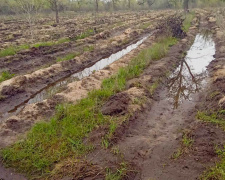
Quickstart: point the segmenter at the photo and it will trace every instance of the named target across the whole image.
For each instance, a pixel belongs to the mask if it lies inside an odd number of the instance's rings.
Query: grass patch
[[[75,58],[77,56],[81,54],[77,52],[78,53],[71,53],[67,55],[64,57],[60,57],[55,60],[58,62],[59,62],[71,60]]]
[[[190,137],[189,137],[187,133],[184,133],[182,140],[182,142],[185,147],[189,147],[193,144],[194,140]]]
[[[94,46],[93,45],[91,46],[87,46],[83,47],[83,51],[85,52],[89,52],[94,50]]]
[[[81,34],[78,35],[71,39],[74,40],[72,41],[83,39],[92,35],[95,33],[94,30],[95,29],[90,29],[86,30],[86,31],[81,33]]]
[[[0,57],[3,57],[15,55],[16,53],[22,50],[28,49],[31,47],[29,45],[25,44],[24,45],[16,46],[11,46],[5,49],[0,51]]]
[[[222,160],[215,165],[215,166],[204,172],[200,178],[200,179],[205,180],[217,179],[218,180],[224,180],[225,178],[225,145],[223,150],[219,150],[217,149],[216,151],[220,158]],[[203,121],[207,122],[212,123],[219,126],[225,130],[225,121],[224,117],[225,113],[225,110],[220,110],[216,112],[198,112],[197,114],[197,118]]]
[[[38,48],[40,47],[47,46],[51,46],[61,44],[67,42],[71,41],[70,40],[69,38],[62,38],[55,42],[52,41],[44,42],[37,43],[33,45],[24,44],[19,46],[11,46],[5,49],[0,51],[0,57],[12,56],[16,54],[18,52],[23,50],[30,49],[32,47]]]
[[[208,122],[218,125],[225,130],[225,121],[224,117],[225,113],[225,110],[219,110],[219,111],[211,113],[203,112],[198,111],[200,112],[198,112],[196,117],[200,120],[207,122]]]
[[[142,24],[139,26],[139,28],[144,30],[148,28],[151,24],[151,22],[146,23]]]
[[[14,76],[16,75],[14,74],[12,74],[7,71],[5,71],[1,73],[0,76],[0,83],[6,80],[10,79]]]
[[[127,164],[125,163],[121,163],[119,169],[116,170],[116,172],[114,172],[110,169],[106,169],[106,175],[105,180],[120,180],[124,177],[126,176],[128,170],[127,168]]]
[[[189,29],[191,25],[191,23],[195,16],[195,14],[196,13],[192,12],[187,14],[183,23],[183,28],[182,28],[184,32],[188,32]]]
[[[170,46],[174,45],[177,41],[176,39],[169,37],[157,41],[159,42],[142,51],[134,58],[133,58],[128,66],[120,69],[117,74],[103,81],[101,89],[91,91],[88,95],[88,97],[81,100],[76,104],[65,104],[57,106],[56,115],[48,122],[41,122],[35,125],[28,133],[26,139],[17,143],[10,147],[6,148],[1,151],[2,157],[7,166],[13,167],[20,171],[25,173],[29,176],[50,174],[54,164],[70,156],[75,157],[81,156],[93,148],[83,143],[83,139],[94,129],[102,125],[109,125],[109,132],[107,138],[109,139],[115,131],[116,125],[111,121],[111,117],[105,116],[100,111],[102,104],[112,95],[125,89],[127,80],[131,79],[140,75],[149,63],[150,61],[157,60],[164,56],[167,52]]]
[[[194,141],[188,132],[184,132],[182,138],[181,143],[182,143],[180,148],[179,148],[173,153],[171,158],[176,160],[177,159],[184,154],[188,152]]]

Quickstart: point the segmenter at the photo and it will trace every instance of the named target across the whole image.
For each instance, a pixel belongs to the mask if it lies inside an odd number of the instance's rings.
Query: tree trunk
[[[131,0],[128,0],[128,7],[130,10],[131,6]]]
[[[100,11],[99,10],[99,4],[98,0],[96,0],[96,12]]]
[[[59,16],[58,7],[55,12],[56,12],[56,22],[58,25],[59,21]]]
[[[112,0],[113,8],[114,12],[115,10],[115,0]]]
[[[183,6],[186,13],[187,11],[188,13],[188,9],[189,7],[188,8],[189,0],[184,0]]]
[[[54,3],[55,8],[56,18],[56,22],[58,25],[59,21],[59,14],[58,1],[56,0],[54,1],[55,5]]]

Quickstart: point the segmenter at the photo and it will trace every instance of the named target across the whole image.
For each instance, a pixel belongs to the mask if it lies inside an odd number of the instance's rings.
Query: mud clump
[[[9,86],[4,86],[2,89],[1,94],[6,97],[10,97],[17,94],[25,92],[25,90],[19,87],[14,87],[16,86],[7,85]]]
[[[128,94],[123,92],[124,93],[119,93],[115,95],[112,96],[103,106],[101,110],[101,112],[105,115],[112,115],[110,116],[121,115],[126,114],[128,109],[129,103],[131,100]]]

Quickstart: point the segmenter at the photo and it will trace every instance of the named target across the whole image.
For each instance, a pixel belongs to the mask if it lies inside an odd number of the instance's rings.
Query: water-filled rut
[[[120,147],[121,152],[125,154],[125,158],[133,161],[133,163],[140,167],[140,171],[135,179],[144,179],[142,180],[153,179],[166,180],[171,179],[175,180],[186,179],[196,179],[199,175],[200,172],[204,170],[205,166],[199,162],[192,159],[182,163],[184,164],[175,163],[171,160],[171,156],[176,152],[179,146],[179,139],[182,135],[182,130],[195,121],[196,105],[200,99],[200,94],[204,92],[204,88],[208,85],[207,67],[210,62],[214,60],[215,48],[215,44],[211,36],[204,36],[204,34],[198,34],[196,37],[194,42],[187,54],[185,58],[181,60],[179,66],[175,70],[168,78],[168,83],[166,84],[157,92],[156,99],[149,109],[146,107],[144,111],[135,116],[135,121],[117,145]]]
[[[109,65],[118,60],[127,54],[131,51],[135,49],[147,39],[152,33],[150,34],[145,36],[137,42],[133,44],[130,45],[124,49],[116,53],[111,55],[107,58],[102,59],[90,67],[86,68],[83,70],[79,72],[75,73],[70,76],[51,85],[43,89],[39,92],[35,94],[28,100],[17,106],[13,109],[7,112],[0,114],[0,121],[2,121],[6,119],[11,116],[16,115],[27,105],[30,104],[41,102],[66,88],[67,85],[72,82],[78,80],[80,80],[90,75],[94,72],[102,69]]]

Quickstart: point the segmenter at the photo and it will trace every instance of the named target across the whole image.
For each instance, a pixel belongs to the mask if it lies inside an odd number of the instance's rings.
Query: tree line
[[[186,11],[191,3],[191,7],[196,7],[200,5],[208,4],[210,7],[212,3],[216,4],[221,0],[0,0],[0,15],[20,14],[23,13],[27,14],[28,18],[32,19],[32,15],[38,12],[46,12],[55,11],[56,23],[60,22],[59,21],[59,13],[63,11],[73,11],[77,12],[82,11],[91,11],[95,12],[104,11],[131,10],[152,9],[178,8],[182,8],[183,7]]]

